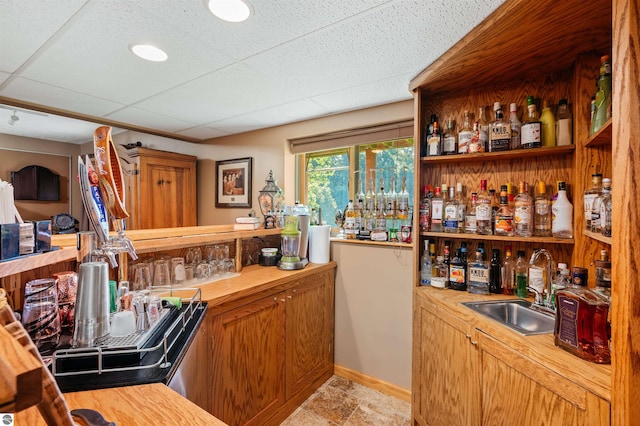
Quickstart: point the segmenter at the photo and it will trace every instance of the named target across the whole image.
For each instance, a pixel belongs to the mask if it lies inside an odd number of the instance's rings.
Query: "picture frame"
[[[215,204],[216,208],[236,208],[240,207],[251,208],[252,204],[252,157],[234,159],[219,161],[216,162],[216,191]]]

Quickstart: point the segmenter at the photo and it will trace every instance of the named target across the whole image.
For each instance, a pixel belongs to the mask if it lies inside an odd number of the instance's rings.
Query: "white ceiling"
[[[448,49],[504,1],[501,0],[248,0],[254,13],[246,22],[233,24],[219,20],[209,13],[203,0],[0,0],[0,97],[89,116],[170,133],[187,139],[202,140],[264,128],[331,114],[409,99],[408,82],[420,71]],[[21,120],[11,127],[7,123],[14,110],[0,108],[0,132],[82,144],[90,140],[96,125],[62,121],[54,135],[45,122],[57,119],[18,112]],[[169,61],[158,63],[143,61],[129,52],[128,45],[135,42],[146,42],[162,48],[169,54]],[[47,137],[30,135],[30,131],[47,129]]]

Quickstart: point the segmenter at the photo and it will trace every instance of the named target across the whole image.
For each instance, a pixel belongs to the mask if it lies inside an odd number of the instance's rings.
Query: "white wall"
[[[347,368],[395,385],[407,390],[411,390],[412,318],[412,299],[413,281],[412,250],[408,248],[398,248],[375,245],[366,245],[332,241],[331,246],[331,258],[338,263],[335,294],[335,363]]]

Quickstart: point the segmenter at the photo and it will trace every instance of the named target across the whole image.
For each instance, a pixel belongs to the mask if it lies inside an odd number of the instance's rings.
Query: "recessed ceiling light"
[[[230,22],[241,22],[246,20],[251,15],[251,10],[248,4],[242,0],[208,0],[208,7],[212,14],[220,19]]]
[[[136,55],[141,58],[149,61],[160,62],[168,60],[168,55],[162,50],[154,46],[145,44],[132,44],[129,49]]]

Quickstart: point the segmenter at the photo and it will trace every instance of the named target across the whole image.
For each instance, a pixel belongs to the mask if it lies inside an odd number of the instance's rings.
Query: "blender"
[[[307,255],[308,239],[308,233],[310,222],[310,212],[308,207],[296,203],[295,206],[285,206],[284,228],[281,234],[281,245],[282,257],[276,266],[280,269],[287,270],[294,270],[303,269],[308,263]]]

